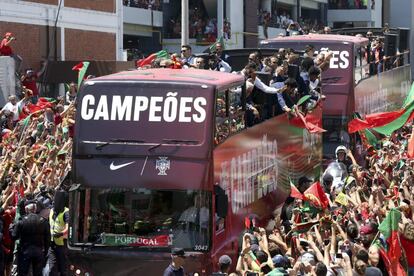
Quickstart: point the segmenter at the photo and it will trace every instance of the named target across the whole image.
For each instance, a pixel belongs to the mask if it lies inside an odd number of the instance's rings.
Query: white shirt
[[[3,112],[7,110],[8,111],[13,112],[13,121],[18,121],[19,117],[18,110],[18,104],[13,105],[11,102],[8,102],[2,109],[1,111]]]
[[[272,94],[276,94],[279,93],[280,89],[273,87],[268,86],[261,81],[257,76],[255,79],[254,85],[260,90],[266,93]]]
[[[226,62],[222,60],[219,63],[219,68],[220,72],[226,72],[230,73],[232,69],[232,67]]]

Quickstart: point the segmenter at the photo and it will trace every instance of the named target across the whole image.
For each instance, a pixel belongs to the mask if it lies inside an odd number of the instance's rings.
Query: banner
[[[382,73],[363,80],[356,85],[355,90],[355,111],[359,112],[362,115],[390,111],[394,111],[400,109],[407,94],[410,89],[411,83],[411,72],[409,64]]]
[[[163,235],[148,237],[141,237],[133,235],[113,234],[105,234],[105,233],[101,235],[103,245],[114,246],[124,246],[147,247],[168,247],[170,243],[168,235]]]

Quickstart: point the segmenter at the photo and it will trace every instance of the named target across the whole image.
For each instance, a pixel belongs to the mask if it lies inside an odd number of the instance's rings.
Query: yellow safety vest
[[[53,219],[54,212],[53,209],[51,209],[49,217],[50,228],[51,234],[51,241],[55,243],[57,245],[63,246],[64,244],[64,240],[67,239],[67,234],[60,236],[62,237],[54,238],[54,234],[62,233],[65,228],[64,215],[65,213],[69,211],[69,209],[65,207],[63,212],[59,213],[56,217],[57,218]]]

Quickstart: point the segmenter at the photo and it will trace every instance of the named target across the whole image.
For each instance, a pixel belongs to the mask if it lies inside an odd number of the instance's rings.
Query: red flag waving
[[[305,128],[311,133],[320,133],[325,132],[327,131],[318,126],[318,121],[319,119],[315,117],[308,113],[305,117],[299,110],[295,113],[298,114],[298,117],[295,117],[290,120],[291,123],[296,126],[301,128]]]
[[[305,198],[303,194],[301,193],[300,192],[296,187],[297,186],[294,186],[291,182],[291,191],[290,195],[291,197],[300,199],[304,200]]]
[[[326,195],[320,183],[316,182],[310,186],[304,193],[305,198],[312,204],[317,208],[326,209],[329,205],[329,200]]]
[[[410,139],[408,141],[407,155],[410,159],[414,158],[414,129],[413,127]]]
[[[357,118],[354,119],[348,123],[348,131],[349,133],[353,133],[357,131],[362,130],[369,128],[371,129],[374,128],[386,125],[400,117],[407,110],[403,109],[402,109],[394,111],[370,114],[366,115],[365,120],[364,120]]]

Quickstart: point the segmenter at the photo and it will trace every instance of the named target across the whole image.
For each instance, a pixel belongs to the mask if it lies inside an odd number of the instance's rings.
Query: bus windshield
[[[72,244],[81,246],[91,244],[95,246],[110,246],[148,248],[163,248],[167,250],[170,246],[193,250],[203,251],[209,249],[210,242],[211,216],[211,192],[195,190],[154,190],[142,188],[134,189],[121,189],[117,188],[101,189],[92,189],[86,188],[71,192],[71,196],[74,203],[75,212],[80,215],[72,217],[70,235],[70,240]]]

